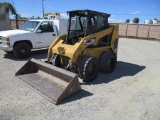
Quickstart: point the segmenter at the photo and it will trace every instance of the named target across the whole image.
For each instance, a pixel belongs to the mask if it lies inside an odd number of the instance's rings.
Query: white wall
[[[0,31],[7,30],[11,29],[10,28],[10,26],[9,13],[4,11],[7,9],[6,8],[5,6],[1,6],[0,9]]]

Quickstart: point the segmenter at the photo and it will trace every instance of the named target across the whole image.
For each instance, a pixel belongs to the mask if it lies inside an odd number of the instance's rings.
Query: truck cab
[[[20,28],[21,29],[13,30],[1,31],[0,34],[0,49],[3,50],[7,52],[12,52],[13,50],[14,55],[19,58],[25,58],[29,56],[32,48],[33,49],[48,48],[55,39],[59,34],[63,34],[67,32],[67,24],[68,20],[66,19],[54,20],[44,19],[41,19],[37,20],[29,20],[24,23]]]

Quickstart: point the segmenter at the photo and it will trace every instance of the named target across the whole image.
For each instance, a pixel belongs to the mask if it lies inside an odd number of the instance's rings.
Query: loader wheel
[[[78,65],[78,69],[79,77],[83,79],[83,82],[88,82],[92,81],[97,77],[99,70],[99,65],[98,60],[93,57],[89,56],[83,56]]]
[[[116,66],[117,58],[115,54],[111,52],[107,52],[103,53],[100,59],[100,67],[101,71],[108,73],[114,72],[112,71],[114,70]]]
[[[61,63],[60,56],[59,54],[55,54],[52,60],[51,61],[53,65],[57,67],[61,67]]]
[[[26,43],[21,43],[17,44],[14,48],[14,55],[17,57],[22,59],[23,58],[27,58],[30,54],[31,50],[30,46]]]

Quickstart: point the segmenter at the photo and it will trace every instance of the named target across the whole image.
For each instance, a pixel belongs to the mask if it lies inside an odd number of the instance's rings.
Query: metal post
[[[126,25],[127,25],[126,30],[125,37],[127,37],[128,26],[128,22]]]
[[[18,19],[18,15],[17,14],[15,15],[16,19],[16,29],[19,29],[19,24]]]
[[[149,39],[150,27],[150,25],[148,25],[148,28],[147,39]]]
[[[137,24],[136,35],[136,39],[138,35],[139,25],[139,24]]]
[[[43,1],[45,0],[42,0],[42,6],[43,18],[44,20],[44,8]]]

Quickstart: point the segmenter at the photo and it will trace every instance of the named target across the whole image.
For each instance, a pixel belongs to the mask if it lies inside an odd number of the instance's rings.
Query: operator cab
[[[95,12],[97,11],[85,10],[76,10],[72,11],[68,11],[69,17],[68,32],[66,40],[66,43],[69,44],[73,45],[80,40],[80,39],[95,33],[100,31],[109,27],[108,20],[108,16],[109,18],[110,14]]]

